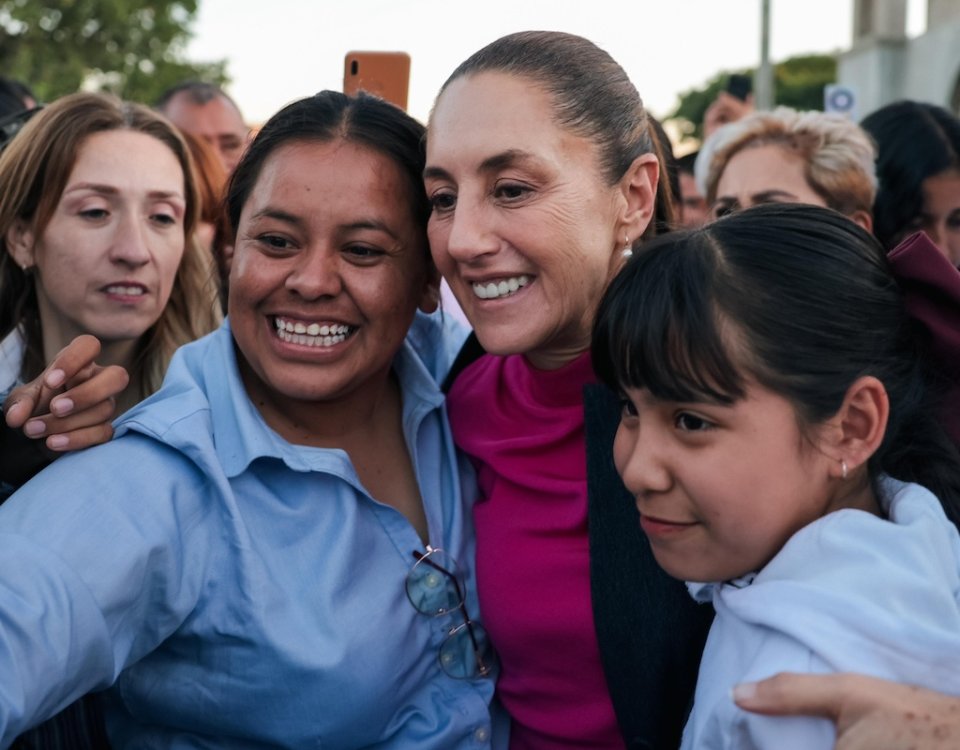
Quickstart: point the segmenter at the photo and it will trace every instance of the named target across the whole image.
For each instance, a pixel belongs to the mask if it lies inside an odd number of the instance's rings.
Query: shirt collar
[[[229,328],[229,320],[225,320],[214,344],[214,351],[209,351],[203,359],[203,379],[206,383],[217,455],[226,475],[232,477],[242,474],[255,459],[266,457],[279,458],[295,471],[325,470],[352,474],[353,470],[345,451],[300,446],[289,443],[267,425],[248,397],[240,377],[233,338]],[[443,396],[429,371],[408,342],[404,342],[393,363],[403,396],[403,422],[405,431],[418,425],[425,414],[443,405]]]

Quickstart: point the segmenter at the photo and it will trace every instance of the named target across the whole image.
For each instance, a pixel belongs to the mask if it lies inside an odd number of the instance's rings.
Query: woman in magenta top
[[[428,128],[426,186],[433,210],[428,229],[434,258],[469,319],[485,354],[461,370],[448,394],[450,418],[458,445],[475,459],[484,500],[476,506],[478,581],[483,618],[503,664],[498,694],[513,718],[511,746],[515,749],[676,747],[691,693],[709,610],[697,611],[679,582],[670,580],[657,568],[639,531],[633,507],[614,472],[609,448],[619,417],[616,396],[595,384],[588,353],[593,316],[599,299],[632,245],[647,233],[656,210],[670,218],[669,200],[658,187],[659,165],[651,130],[637,92],[617,62],[584,38],[553,32],[526,32],[502,38],[472,56],[452,74],[438,97]]]

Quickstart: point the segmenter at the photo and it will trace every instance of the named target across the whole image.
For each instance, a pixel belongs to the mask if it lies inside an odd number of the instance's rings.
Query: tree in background
[[[823,110],[823,86],[836,81],[836,58],[831,55],[806,55],[793,57],[774,66],[774,96],[776,104],[803,110]],[[726,84],[731,74],[740,73],[752,76],[754,69],[721,72],[707,82],[704,87],[683,93],[676,110],[664,119],[673,122],[684,139],[702,139],[701,128],[705,112]]]
[[[226,82],[226,61],[191,63],[184,59],[186,45],[191,35],[190,26],[196,15],[200,0],[8,0],[0,0],[0,73],[28,84],[42,101],[48,101],[81,88],[108,91],[125,98],[150,104],[168,87],[186,78],[195,78],[221,85]]]

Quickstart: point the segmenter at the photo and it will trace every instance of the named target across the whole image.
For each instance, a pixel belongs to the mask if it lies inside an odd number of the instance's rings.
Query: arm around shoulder
[[[820,716],[835,722],[837,729],[836,750],[950,750],[960,746],[960,698],[921,688],[855,674],[814,675],[782,673],[761,682],[744,684],[734,688],[734,697],[738,705],[745,710],[772,715],[801,715]]]

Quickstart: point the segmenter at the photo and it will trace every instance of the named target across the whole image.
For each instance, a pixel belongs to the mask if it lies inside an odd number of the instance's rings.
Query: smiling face
[[[56,352],[80,333],[91,333],[106,343],[135,341],[158,320],[169,298],[184,249],[184,176],[175,153],[154,137],[138,132],[115,130],[93,134],[84,141],[52,217],[39,234],[21,222],[8,232],[8,246],[19,264],[33,266],[45,351]]]
[[[827,207],[824,199],[812,189],[805,176],[805,162],[801,157],[776,144],[745,147],[732,156],[727,163],[717,184],[716,198],[711,209],[711,217],[717,218],[731,212],[766,203],[802,203]]]
[[[369,148],[342,141],[324,142],[292,142],[279,146],[267,158],[241,212],[230,280],[229,312],[234,338],[242,355],[241,368],[247,390],[269,424],[275,427],[305,402],[374,398],[382,389],[418,306],[428,310],[436,304],[436,280],[431,272],[422,230],[418,227],[408,200],[410,186],[393,160]]]
[[[455,79],[439,97],[428,128],[426,186],[433,208],[429,224],[430,247],[435,261],[487,351],[496,354],[524,353],[535,366],[553,369],[587,349],[592,322],[601,294],[621,263],[625,239],[617,230],[625,199],[619,185],[609,186],[602,174],[594,143],[555,124],[550,98],[544,90],[527,79],[501,73],[484,72]]]
[[[835,508],[827,467],[834,462],[816,447],[816,431],[801,432],[794,408],[786,399],[754,383],[747,385],[745,397],[728,406],[715,403],[683,403],[656,400],[647,390],[627,389],[621,421],[614,443],[614,462],[629,491],[635,496],[643,527],[658,562],[672,577],[701,582],[729,580],[761,569],[796,531]]]

